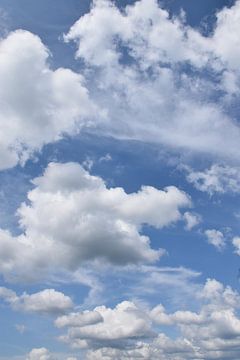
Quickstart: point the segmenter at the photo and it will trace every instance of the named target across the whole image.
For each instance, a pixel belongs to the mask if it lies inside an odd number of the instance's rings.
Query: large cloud
[[[95,84],[93,95],[101,105],[108,109],[108,120],[101,124],[101,131],[120,137],[137,139],[164,144],[173,148],[186,148],[193,151],[210,153],[225,158],[230,156],[238,161],[239,156],[239,145],[240,130],[237,123],[232,119],[228,109],[232,109],[229,95],[235,94],[235,99],[239,97],[238,81],[239,73],[236,64],[239,40],[237,36],[240,10],[239,2],[230,10],[225,9],[218,14],[216,27],[209,37],[203,36],[200,32],[189,27],[181,17],[171,18],[167,11],[160,8],[156,0],[141,0],[121,11],[109,0],[95,0],[89,13],[81,17],[71,28],[65,37],[66,41],[74,40],[77,44],[76,56],[84,60],[87,67],[93,68],[95,78],[89,80]],[[206,71],[213,76],[206,78]]]
[[[208,37],[203,36],[200,32],[189,27],[180,16],[171,18],[166,10],[161,9],[156,0],[141,0],[121,11],[109,0],[95,0],[90,12],[81,17],[72,27],[65,37],[66,41],[75,40],[78,45],[76,56],[84,60],[86,69],[87,81],[86,86],[83,76],[68,69],[51,70],[48,63],[49,52],[38,37],[27,31],[19,30],[11,33],[0,42],[0,71],[1,91],[0,131],[1,146],[0,169],[7,168],[24,161],[36,150],[40,150],[44,144],[58,140],[65,134],[75,135],[83,126],[93,125],[103,134],[109,134],[122,138],[138,139],[163,144],[172,148],[186,148],[194,151],[211,153],[225,158],[229,156],[238,161],[240,129],[237,122],[232,117],[233,102],[239,101],[239,71],[238,67],[239,39],[234,35],[238,33],[240,10],[239,0],[231,9],[224,9],[217,14],[216,26],[212,34]],[[87,87],[91,90],[91,97],[96,105],[89,98]],[[206,71],[211,72],[211,77],[206,78]]]
[[[193,295],[195,304],[200,308],[196,311],[180,309],[169,314],[162,304],[150,309],[142,305],[137,305],[132,302],[122,302],[113,309],[102,306],[95,309],[103,316],[103,322],[83,326],[80,319],[79,328],[75,322],[71,327],[71,322],[67,323],[69,327],[67,334],[60,339],[68,342],[74,347],[86,347],[90,349],[87,355],[87,359],[102,359],[106,360],[117,359],[157,359],[161,360],[212,359],[229,359],[238,360],[240,353],[240,320],[238,314],[240,296],[237,292],[213,279],[209,279],[201,289]],[[176,333],[180,334],[175,338],[165,334]],[[170,331],[163,332],[167,325]],[[146,342],[143,337],[148,338]]]
[[[181,219],[180,208],[191,206],[191,201],[187,195],[175,187],[169,187],[163,190],[159,190],[150,186],[144,186],[136,193],[127,194],[123,188],[107,188],[104,182],[100,177],[92,176],[77,163],[68,163],[64,164],[50,163],[42,176],[33,180],[35,188],[28,193],[28,203],[23,203],[18,210],[19,222],[24,232],[15,238],[7,231],[1,231],[0,242],[2,249],[2,253],[0,269],[5,274],[17,273],[30,276],[38,274],[38,269],[43,274],[44,270],[59,269],[75,270],[85,261],[102,260],[113,264],[122,265],[156,261],[163,251],[151,249],[149,238],[141,234],[142,225],[146,223],[157,228],[167,226]]]
[[[6,38],[0,41],[0,81],[1,85],[0,94],[1,101],[0,112],[0,169],[7,168],[15,165],[20,161],[24,162],[34,150],[40,150],[44,144],[58,140],[65,134],[74,134],[95,114],[95,108],[89,98],[88,92],[84,85],[84,78],[68,69],[60,68],[54,71],[50,69],[48,62],[49,52],[38,37],[27,31],[19,30],[9,34]]]

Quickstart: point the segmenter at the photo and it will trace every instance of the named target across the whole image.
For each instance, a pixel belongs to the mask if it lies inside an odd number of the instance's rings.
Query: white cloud
[[[186,223],[185,228],[189,231],[191,230],[201,222],[201,217],[200,215],[195,213],[185,212],[183,216],[183,218]]]
[[[103,319],[101,315],[98,311],[85,311],[81,313],[70,313],[72,314],[62,316],[57,318],[55,322],[56,327],[61,328],[66,326],[77,327],[85,326],[95,324],[103,321]]]
[[[44,144],[56,141],[66,134],[74,135],[83,127],[93,126],[104,135],[109,134],[122,138],[128,138],[164,144],[171,148],[187,148],[193,151],[210,153],[224,157],[239,158],[238,141],[240,134],[239,126],[228,113],[229,104],[225,105],[225,97],[212,102],[208,99],[220,97],[218,90],[222,88],[227,94],[239,96],[238,45],[239,41],[237,37],[240,13],[239,0],[231,9],[224,9],[218,13],[216,26],[211,36],[205,37],[198,31],[188,26],[182,17],[171,18],[166,10],[161,9],[156,0],[141,0],[121,11],[109,0],[96,0],[91,7],[91,11],[80,18],[71,28],[65,36],[66,41],[75,41],[78,47],[76,55],[85,61],[85,69],[92,68],[92,77],[85,81],[83,76],[62,68],[52,70],[48,63],[49,51],[38,37],[27,31],[19,30],[13,32],[0,41],[0,73],[1,89],[0,134],[1,146],[0,169],[11,167],[26,160],[35,151],[39,151]],[[204,80],[204,70],[212,68],[216,76],[214,80]],[[190,75],[183,70],[181,64],[190,64],[196,70]],[[88,81],[95,104],[90,99],[87,88]]]
[[[71,28],[65,37],[66,41],[75,41],[77,45],[76,56],[84,60],[87,68],[94,69],[94,78],[88,80],[96,85],[92,94],[98,103],[108,110],[108,119],[99,124],[99,131],[121,138],[136,139],[163,144],[171,148],[186,149],[196,152],[205,152],[225,158],[239,159],[239,145],[240,130],[236,121],[232,120],[225,101],[225,94],[219,99],[219,89],[238,95],[238,70],[233,66],[237,57],[237,29],[240,10],[239,2],[230,10],[223,9],[219,14],[216,27],[209,37],[204,36],[198,31],[187,25],[181,17],[170,17],[167,11],[160,8],[156,0],[141,0],[121,11],[109,0],[95,0],[92,6],[90,12],[81,17]],[[212,78],[206,81],[205,70],[212,71]],[[194,70],[190,73],[184,70],[190,64]],[[234,28],[234,32],[224,32],[229,26]],[[229,36],[232,40],[224,45]],[[230,23],[233,16],[234,25]]]
[[[0,169],[11,167],[28,159],[34,151],[39,151],[44,144],[58,140],[65,134],[74,135],[83,127],[88,126],[96,127],[99,133],[163,144],[171,148],[186,148],[193,151],[210,153],[222,157],[232,157],[237,161],[239,157],[238,141],[240,134],[239,126],[228,113],[229,106],[224,96],[218,100],[220,88],[230,95],[239,95],[238,45],[239,41],[237,37],[240,9],[239,0],[231,9],[224,9],[217,14],[217,23],[212,35],[206,37],[186,24],[183,16],[171,18],[166,10],[161,9],[156,0],[141,0],[121,11],[109,0],[96,0],[91,7],[91,11],[80,18],[71,28],[65,36],[66,41],[74,40],[77,44],[77,57],[85,61],[85,70],[91,69],[85,82],[84,77],[68,69],[51,70],[48,63],[49,51],[38,37],[27,31],[19,30],[11,33],[0,42],[0,73],[1,89],[0,134],[1,146]],[[208,80],[204,79],[204,69],[211,69],[216,76]],[[196,71],[187,74],[180,65],[192,65]],[[88,83],[91,90],[91,101],[87,89]]]
[[[139,309],[133,302],[125,301],[117,305],[114,309],[113,309],[102,306],[97,307],[93,310],[97,312],[102,316],[102,321],[95,324],[83,326],[80,319],[80,326],[77,327],[74,321],[74,327],[70,326],[68,333],[60,338],[61,340],[71,344],[72,346],[77,348],[92,347],[103,347],[108,344],[109,347],[120,346],[124,348],[128,343],[130,341],[134,341],[137,339],[146,338],[154,336],[154,332],[151,328],[151,321],[141,309]]]
[[[61,269],[75,270],[86,261],[103,260],[113,264],[124,265],[145,262],[153,262],[159,258],[163,251],[151,249],[149,238],[141,234],[141,225],[146,223],[157,228],[167,226],[181,219],[180,208],[191,206],[190,198],[183,192],[173,186],[160,190],[150,186],[143,186],[138,192],[127,194],[123,188],[107,188],[104,182],[100,177],[92,176],[77,163],[68,163],[64,164],[50,163],[42,176],[33,180],[35,188],[28,193],[28,204],[23,203],[18,210],[19,222],[23,230],[21,235],[14,237],[6,231],[1,230],[0,239],[2,253],[0,269],[5,275],[32,276],[44,275],[44,271],[51,271]]]
[[[208,243],[212,245],[218,249],[216,250],[222,251],[224,248],[226,244],[224,236],[224,234],[220,231],[214,229],[210,229],[205,231],[205,234],[208,240]]]
[[[46,289],[36,293],[30,295],[24,292],[20,297],[13,291],[4,287],[0,287],[0,297],[4,300],[15,310],[34,313],[47,314],[59,314],[67,312],[73,308],[73,303],[70,297],[67,296],[60,292],[56,291],[53,289]]]
[[[226,7],[217,14],[217,22],[214,34],[212,39],[215,52],[219,57],[226,67],[230,69],[239,71],[240,41],[237,35],[240,30],[240,1],[237,0],[233,6],[229,8]]]
[[[238,236],[234,237],[232,240],[232,243],[235,248],[235,253],[239,255],[240,255],[240,237],[236,237]]]
[[[204,285],[196,292],[192,292],[192,300],[198,309],[195,311],[183,309],[181,304],[177,311],[170,313],[160,304],[151,309],[137,305],[132,302],[126,301],[119,304],[113,309],[102,306],[95,309],[103,316],[103,322],[85,326],[76,327],[76,322],[72,328],[70,322],[67,334],[62,336],[61,340],[68,342],[70,346],[89,349],[86,359],[91,360],[102,359],[106,360],[135,359],[183,360],[202,359],[238,359],[240,352],[239,340],[240,336],[240,320],[237,312],[239,308],[240,300],[240,295],[229,286],[225,287],[214,279],[208,279]],[[175,339],[163,333],[163,325],[169,327],[168,333],[174,332],[179,334]]]
[[[215,193],[219,193],[223,194],[227,192],[240,193],[240,169],[237,167],[233,167],[225,165],[214,164],[210,168],[203,171],[194,171],[190,168],[186,166],[183,167],[187,172],[187,180],[195,186],[199,191],[207,192],[211,195]]]
[[[19,162],[23,162],[36,150],[40,150],[44,144],[58,140],[65,134],[73,135],[79,131],[83,124],[87,125],[90,118],[94,116],[96,108],[90,101],[87,89],[84,84],[84,78],[68,69],[60,68],[55,70],[51,70],[48,63],[49,52],[38,37],[27,31],[19,30],[11,33],[5,38],[0,40],[0,80],[1,84],[0,95],[1,100],[0,119],[0,140],[1,144],[0,169],[11,167]]]
[[[64,360],[77,360],[77,358],[76,357],[68,356],[67,355],[62,353],[58,353],[56,354],[51,352],[47,349],[44,347],[40,348],[36,348],[32,349],[28,355],[23,359],[22,357],[16,358],[16,360],[20,359],[23,360]]]
[[[30,353],[27,356],[26,360],[56,360],[56,358],[51,355],[49,351],[45,348],[34,348],[36,349],[32,349]]]

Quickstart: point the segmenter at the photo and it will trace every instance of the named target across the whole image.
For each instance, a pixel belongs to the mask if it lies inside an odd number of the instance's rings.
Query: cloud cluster
[[[82,16],[71,28],[65,36],[65,41],[75,41],[77,45],[76,56],[84,61],[86,66],[94,71],[95,78],[90,80],[96,84],[92,95],[108,112],[108,119],[100,124],[100,130],[115,136],[159,143],[178,149],[186,148],[192,151],[205,152],[226,158],[230,156],[238,161],[239,153],[238,141],[240,134],[240,129],[229,111],[232,96],[239,98],[239,71],[237,66],[239,39],[235,36],[239,31],[240,4],[239,0],[231,9],[224,9],[217,14],[217,20],[214,32],[207,37],[186,24],[183,16],[170,17],[169,13],[161,8],[156,0],[141,0],[121,10],[110,0],[95,0],[89,13]],[[206,72],[210,73],[212,77],[206,77]]]
[[[184,168],[187,172],[187,180],[192,183],[195,188],[203,192],[206,192],[212,195],[215,193],[225,194],[226,193],[240,193],[240,171],[239,167],[233,167],[225,165],[214,164],[208,169],[201,171],[193,171],[189,166],[184,166]]]
[[[150,247],[150,239],[141,233],[142,225],[146,223],[157,228],[167,226],[181,219],[180,209],[191,206],[190,198],[183,192],[173,186],[160,190],[150,186],[144,186],[136,193],[127,194],[123,188],[107,188],[104,182],[100,177],[92,176],[77,163],[50,163],[42,176],[33,180],[35,188],[28,193],[28,203],[23,203],[18,210],[19,222],[23,231],[21,235],[14,237],[7,231],[1,230],[0,237],[0,243],[2,248],[0,269],[3,274],[10,274],[18,271],[18,275],[29,276],[41,274],[52,269],[62,269],[75,270],[86,261],[102,260],[109,263],[117,265],[135,264],[143,262],[153,262],[160,258],[163,250],[155,250]]]
[[[41,149],[44,144],[58,140],[65,134],[75,134],[94,117],[96,108],[90,100],[88,92],[84,84],[84,78],[68,69],[60,68],[52,71],[47,61],[50,55],[48,50],[43,44],[39,37],[27,31],[19,30],[11,33],[5,38],[0,40],[0,80],[1,84],[0,95],[1,100],[0,115],[0,169],[8,168],[26,160],[33,152]]]
[[[225,158],[230,156],[236,160],[239,158],[238,140],[240,135],[238,123],[231,117],[232,102],[239,98],[239,70],[237,64],[239,52],[239,39],[233,35],[239,32],[240,4],[239,0],[231,9],[224,9],[217,14],[217,21],[213,33],[207,37],[186,24],[183,16],[171,18],[168,12],[160,7],[156,0],[141,0],[121,10],[109,0],[94,0],[90,12],[81,17],[71,28],[65,36],[65,41],[75,41],[77,45],[76,57],[84,59],[86,78],[68,69],[59,68],[53,71],[48,64],[49,52],[38,37],[27,31],[19,30],[13,32],[0,41],[0,80],[2,85],[0,93],[1,101],[0,121],[1,129],[0,135],[1,145],[0,169],[8,168],[26,160],[35,151],[41,149],[43,145],[60,139],[64,134],[75,135],[83,127],[94,126],[104,135],[110,134],[116,137],[135,139],[163,144],[171,148],[186,148],[192,151],[211,153]],[[206,71],[211,73],[211,77],[206,78]]]
[[[151,309],[126,301],[119,304],[113,309],[104,306],[98,307],[94,310],[100,313],[103,320],[95,324],[82,325],[81,319],[79,323],[69,321],[67,335],[62,336],[61,340],[66,341],[76,348],[89,348],[86,358],[89,360],[100,359],[108,360],[115,359],[157,359],[161,360],[212,359],[238,359],[240,352],[240,321],[238,314],[240,295],[229,287],[225,287],[214,279],[209,279],[195,296],[195,301],[199,306],[199,310],[196,311],[181,309],[169,314],[161,304]],[[168,327],[174,331],[178,330],[179,335],[175,338],[170,337],[163,331],[163,327]]]
[[[95,307],[94,312],[100,313],[102,320],[95,323],[84,325],[81,320],[78,323],[76,315],[74,319],[71,315],[65,317],[65,325],[68,325],[69,329],[67,334],[60,337],[62,341],[69,343],[75,348],[79,348],[112,347],[120,347],[124,349],[128,347],[139,338],[151,338],[155,335],[151,327],[151,322],[148,316],[139,308],[134,303],[127,301],[125,301],[117,305],[114,309],[103,306]],[[56,319],[56,325],[59,326],[59,321],[61,324],[62,318]]]

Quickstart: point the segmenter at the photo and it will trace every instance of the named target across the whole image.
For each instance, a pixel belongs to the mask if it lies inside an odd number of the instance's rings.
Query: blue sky
[[[240,355],[239,280],[240,254],[239,197],[240,191],[239,128],[240,80],[239,65],[240,41],[236,35],[240,30],[240,1],[227,1],[151,0],[127,1],[94,0],[58,0],[33,2],[29,0],[0,1],[0,81],[2,85],[0,91],[0,317],[0,360],[96,360],[127,359],[196,360],[225,359],[238,360]]]

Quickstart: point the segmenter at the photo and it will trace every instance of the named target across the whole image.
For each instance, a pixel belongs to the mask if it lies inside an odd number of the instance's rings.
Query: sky
[[[240,56],[240,1],[142,0],[50,0],[0,0],[0,261],[0,360],[217,360],[240,360],[240,210],[239,205],[240,185],[240,128],[239,124],[240,86],[239,60]]]

